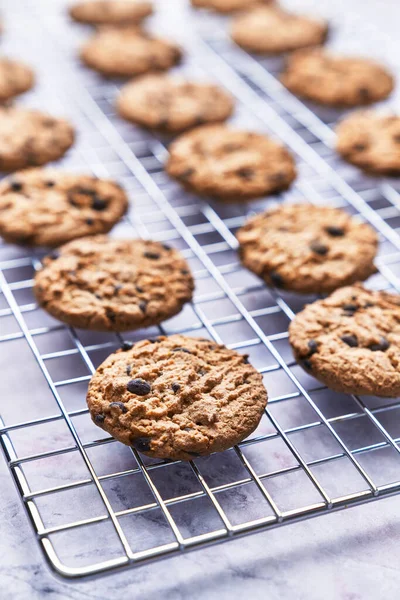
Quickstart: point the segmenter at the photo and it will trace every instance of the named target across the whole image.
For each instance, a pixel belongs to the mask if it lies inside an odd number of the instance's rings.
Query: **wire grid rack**
[[[100,433],[90,420],[85,402],[87,384],[94,369],[122,342],[120,335],[95,333],[65,327],[37,308],[32,293],[32,279],[42,254],[4,244],[0,246],[0,353],[8,376],[1,380],[0,439],[9,468],[47,561],[56,572],[67,577],[82,577],[140,563],[260,530],[327,513],[400,492],[399,419],[400,399],[359,398],[334,393],[303,372],[294,362],[289,348],[287,329],[290,319],[311,298],[269,289],[237,262],[235,231],[251,213],[281,201],[307,200],[341,207],[370,222],[380,233],[379,273],[367,282],[373,289],[400,290],[400,205],[399,184],[364,177],[356,170],[341,163],[332,150],[331,114],[320,115],[282,90],[274,76],[277,61],[257,61],[231,45],[224,34],[224,21],[216,17],[198,17],[195,22],[203,37],[191,33],[184,41],[186,61],[179,69],[191,77],[214,78],[234,94],[238,107],[232,123],[261,130],[284,141],[297,156],[299,177],[292,189],[283,195],[235,206],[199,200],[168,179],[162,167],[170,140],[154,136],[126,124],[116,117],[113,105],[120,83],[103,79],[79,66],[73,51],[88,31],[68,23],[60,2],[25,0],[6,10],[12,33],[3,45],[10,54],[30,59],[39,73],[41,84],[21,102],[70,117],[80,131],[78,143],[59,166],[117,178],[126,188],[133,202],[126,219],[113,230],[112,236],[149,237],[172,244],[185,255],[197,280],[194,302],[161,327],[127,334],[124,339],[138,340],[151,335],[177,333],[208,337],[244,352],[263,375],[271,400],[258,429],[237,447],[223,453],[185,463],[152,460]],[[186,25],[193,16],[181,2],[163,4],[164,12],[172,9],[179,29],[179,7]]]

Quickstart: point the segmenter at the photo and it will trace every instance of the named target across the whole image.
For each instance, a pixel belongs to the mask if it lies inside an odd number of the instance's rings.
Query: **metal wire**
[[[21,9],[29,20],[32,40],[21,22],[18,42],[26,48],[43,36],[47,39],[39,58],[53,84],[45,90],[53,105],[70,113],[83,131],[75,153],[62,162],[65,168],[79,167],[101,176],[120,176],[134,200],[133,208],[113,235],[152,237],[176,245],[191,263],[198,289],[189,311],[164,324],[158,332],[206,336],[249,354],[265,377],[271,400],[259,430],[233,450],[186,464],[146,459],[133,449],[129,451],[109,437],[98,440],[91,429],[89,440],[80,433],[79,420],[90,423],[83,392],[71,393],[79,406],[71,409],[64,393],[86,385],[95,369],[94,355],[108,353],[121,344],[121,335],[97,336],[43,320],[30,294],[34,270],[40,266],[40,254],[12,253],[6,245],[0,246],[0,351],[6,355],[19,342],[29,348],[32,364],[40,369],[44,394],[49,389],[54,403],[45,415],[31,410],[25,420],[23,398],[17,418],[4,415],[0,418],[0,439],[11,473],[44,554],[52,568],[66,577],[81,577],[148,561],[227,539],[369,501],[400,491],[399,430],[393,429],[393,411],[400,410],[400,399],[353,398],[331,392],[301,372],[288,352],[287,325],[304,302],[298,296],[268,289],[242,269],[236,256],[237,243],[234,233],[250,214],[278,201],[278,197],[234,207],[203,201],[183,192],[163,172],[162,163],[168,153],[168,141],[120,123],[112,107],[119,86],[81,69],[71,59],[71,46],[80,35],[51,3],[26,0]],[[369,281],[374,288],[400,290],[400,198],[395,184],[367,179],[341,164],[332,150],[334,135],[330,125],[280,86],[274,75],[274,64],[257,60],[231,45],[214,16],[204,37],[192,35],[185,40],[188,58],[182,69],[197,77],[214,77],[234,95],[238,104],[235,123],[267,132],[285,142],[296,154],[300,176],[287,199],[305,196],[312,202],[341,206],[371,223],[380,233],[383,251],[378,259],[379,274]],[[67,458],[78,462],[78,456],[88,474],[55,478]],[[90,493],[94,504],[88,514],[79,493]],[[99,453],[106,451],[112,467],[103,472]],[[74,494],[65,515],[59,513],[66,494]],[[26,451],[18,449],[36,436],[42,427],[47,429]],[[109,534],[90,535],[91,527],[99,527]],[[60,438],[57,428],[64,424],[69,436]],[[135,340],[149,335],[145,331],[126,336]],[[130,481],[129,493],[117,490]],[[58,344],[68,336],[68,347]],[[346,476],[338,476],[337,464]],[[67,511],[75,507],[77,517]]]

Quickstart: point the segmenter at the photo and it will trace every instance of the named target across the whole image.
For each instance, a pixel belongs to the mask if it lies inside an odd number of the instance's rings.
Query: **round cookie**
[[[325,105],[340,107],[347,107],[367,105],[387,98],[393,90],[394,82],[392,75],[381,65],[369,59],[352,57],[345,57],[334,55],[322,49],[311,49],[309,50],[300,50],[292,54],[287,60],[286,67],[280,78],[284,85],[295,94],[303,98]]]
[[[34,83],[34,75],[32,70],[28,66],[21,62],[5,58],[0,58],[0,102],[3,103],[27,91],[33,87]]]
[[[110,239],[105,236],[91,236],[70,242],[45,259],[43,268],[36,274],[34,290],[38,303],[54,317],[72,326],[97,331],[125,331],[155,325],[179,313],[185,303],[191,301],[194,284],[187,263],[177,251],[160,243],[151,241]]]
[[[62,157],[73,144],[75,135],[73,127],[64,119],[56,118],[41,112],[20,107],[4,107],[0,108],[0,171],[8,172],[31,166],[39,166]]]
[[[71,174],[56,170],[30,169],[25,171],[18,172],[0,182],[0,234],[8,243],[26,244],[32,246],[58,246],[76,238],[99,233],[107,233],[126,211],[128,204],[127,196],[119,185],[111,181],[80,174]]]
[[[400,395],[400,296],[376,291],[369,291],[360,285],[342,288],[336,291],[329,297],[306,306],[304,310],[296,315],[289,328],[290,341],[297,360],[306,370],[320,381],[336,391],[360,395],[373,395],[387,397],[396,397]]]
[[[117,110],[123,118],[145,127],[171,132],[179,132],[204,123],[214,123],[226,120],[233,112],[234,104],[231,96],[218,86],[209,83],[191,82],[161,74],[144,76],[125,85],[122,89],[117,101]]]
[[[166,170],[170,176],[176,179],[186,188],[197,193],[216,197],[223,200],[245,200],[277,192],[288,188],[296,176],[295,160],[285,147],[265,136],[251,132],[231,129],[223,125],[211,125],[199,127],[182,135],[171,144],[169,158],[166,165]]]
[[[197,8],[203,8],[211,10],[222,13],[229,13],[241,10],[244,10],[256,5],[261,4],[270,4],[274,2],[274,0],[191,0],[192,5]]]
[[[252,217],[237,233],[241,260],[245,266],[259,276],[269,285],[302,293],[328,293],[339,287],[366,279],[376,271],[374,260],[378,246],[378,236],[368,224],[360,223],[343,211],[328,207],[319,207],[309,204],[285,204]]]
[[[69,14],[75,21],[87,24],[96,25],[118,24],[123,25],[127,23],[138,23],[148,16],[152,14],[153,10],[151,2],[135,0],[84,0],[72,5],[69,10]]]
[[[327,23],[320,19],[307,17],[290,13],[276,6],[256,6],[256,7],[237,16],[233,19],[231,30],[231,37],[238,45],[251,52],[275,54],[322,44],[326,37],[328,29]]]
[[[112,28],[107,27],[98,31],[83,46],[80,53],[81,60],[89,67],[107,76],[124,77],[130,77],[150,72],[166,70],[178,63],[183,55],[180,49],[174,42],[151,36],[143,31],[133,27],[121,28]]]
[[[387,115],[375,113],[371,111],[359,111],[345,118],[336,129],[337,136],[336,151],[347,161],[374,175],[400,176],[400,117],[396,115]]]
[[[267,401],[267,393],[264,387],[261,374],[248,363],[247,357],[209,340],[178,335],[137,342],[131,349],[128,344],[121,350],[113,354],[98,368],[89,385],[87,400],[91,416],[94,422],[118,440],[152,457],[176,460],[189,460],[229,448],[245,439],[255,430],[263,414]]]

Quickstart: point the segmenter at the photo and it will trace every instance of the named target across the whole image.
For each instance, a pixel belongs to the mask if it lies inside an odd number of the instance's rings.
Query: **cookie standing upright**
[[[247,9],[260,4],[265,5],[273,4],[274,0],[191,0],[191,4],[196,8],[202,8],[211,10],[222,13],[230,13]]]
[[[378,246],[378,235],[369,225],[355,220],[344,211],[328,207],[320,207],[305,203],[303,204],[285,204],[260,214],[250,219],[237,233],[240,257],[244,265],[259,276],[269,285],[302,293],[328,293],[341,286],[364,280],[377,271],[374,262]]]
[[[348,57],[337,55],[322,49],[311,49],[307,50],[298,50],[287,59],[286,67],[280,78],[284,85],[295,94],[303,98],[325,105],[339,107],[347,107],[367,105],[387,98],[393,90],[394,80],[391,74],[385,67],[370,59],[357,57]]]
[[[251,52],[259,53],[276,54],[322,44],[327,36],[328,24],[323,20],[290,13],[277,6],[264,6],[260,5],[233,18],[231,29],[231,37],[238,45]]]
[[[107,233],[126,211],[128,204],[127,196],[120,186],[115,182],[86,175],[67,173],[53,169],[29,169],[15,173],[0,182],[0,234],[7,242],[35,246],[58,246],[76,238],[99,233]]]
[[[369,111],[358,111],[345,118],[336,128],[337,139],[336,148],[339,153],[345,160],[354,165],[373,175],[400,176],[400,117],[393,114],[382,114]]]
[[[118,25],[135,24],[139,23],[153,12],[152,2],[138,0],[83,0],[70,5],[69,12],[71,18],[78,22],[93,25]]]
[[[4,58],[0,58],[0,103],[4,103],[25,92],[32,88],[34,84],[34,74],[31,68],[23,63],[18,61],[3,57]]]
[[[131,77],[146,73],[166,70],[180,62],[182,55],[180,47],[171,41],[153,36],[135,27],[120,28],[116,27],[106,27],[95,33],[81,48],[80,57],[84,64],[106,76],[125,77]]]
[[[7,172],[34,166],[40,166],[57,159],[61,158],[72,145],[75,138],[74,128],[64,119],[54,117],[38,111],[20,107],[0,107],[0,171]]]
[[[183,134],[171,144],[169,157],[166,164],[166,170],[169,175],[177,180],[186,188],[199,194],[212,196],[222,200],[237,201],[249,199],[287,189],[296,177],[295,160],[285,147],[266,136],[251,132],[232,129],[223,125],[210,125],[200,127]]]
[[[290,341],[296,358],[303,368],[327,386],[339,392],[363,395],[373,395],[387,397],[396,397],[400,395],[400,296],[383,292],[368,290],[359,285],[339,289],[327,298],[312,303],[296,316],[289,327]]]
[[[232,97],[220,87],[212,83],[194,82],[161,74],[143,76],[130,82],[123,87],[117,101],[117,110],[123,118],[145,127],[171,132],[180,132],[200,124],[221,122],[225,120],[232,114],[234,105]]]
[[[137,342],[132,348],[127,347],[109,356],[92,377],[87,394],[87,401],[92,419],[99,426],[121,442],[131,446],[151,457],[176,460],[189,460],[227,449],[240,442],[254,431],[262,417],[267,401],[267,393],[264,387],[261,374],[249,364],[245,356],[209,340],[178,335]]]
[[[155,325],[179,313],[185,303],[191,300],[194,287],[194,282],[187,263],[178,251],[157,242],[138,240],[115,240],[100,235],[87,237],[73,241],[59,248],[56,253],[44,259],[43,268],[36,274],[34,292],[40,306],[56,318],[71,326],[98,331],[125,331]]]

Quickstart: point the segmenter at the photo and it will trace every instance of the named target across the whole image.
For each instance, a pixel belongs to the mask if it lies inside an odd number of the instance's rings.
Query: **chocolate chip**
[[[284,281],[281,275],[277,273],[274,271],[273,271],[269,273],[269,276],[273,284],[277,287],[283,287]]]
[[[173,383],[171,387],[172,387],[173,392],[175,393],[180,390],[181,385],[177,383]]]
[[[390,343],[389,342],[386,338],[382,337],[381,336],[380,342],[377,344],[373,344],[368,347],[372,351],[380,351],[384,352],[385,351],[390,347]]]
[[[369,89],[365,87],[362,87],[358,89],[358,94],[360,99],[364,101],[368,101],[372,98],[370,98],[370,93]]]
[[[366,144],[362,143],[357,143],[353,145],[353,150],[361,152],[362,151],[366,150],[367,146]]]
[[[139,302],[139,306],[138,304],[140,310],[144,313],[146,312],[147,304],[147,303],[148,302],[143,301]]]
[[[103,199],[98,197],[94,197],[92,204],[92,209],[98,211],[103,211],[107,206],[107,201]]]
[[[178,347],[173,349],[172,348],[172,352],[177,352],[179,351],[184,352],[190,354],[192,353],[187,349],[182,347]]]
[[[189,275],[189,271],[186,269],[181,269],[181,274],[184,275]]]
[[[191,168],[189,168],[187,169],[178,175],[178,178],[184,180],[188,178],[195,173],[195,169]]]
[[[342,306],[343,310],[350,313],[355,313],[359,308],[359,306],[354,304],[349,303]]]
[[[108,308],[106,310],[106,315],[108,319],[112,322],[115,322],[116,316],[113,310],[112,310]]]
[[[351,347],[358,347],[358,340],[356,336],[354,335],[345,335],[340,338],[345,344],[346,344]]]
[[[278,184],[286,181],[286,174],[282,172],[278,173],[276,173],[268,176],[268,179]]]
[[[139,396],[143,396],[148,395],[151,391],[151,386],[145,381],[141,379],[133,379],[128,382],[127,387],[128,391]]]
[[[47,257],[48,258],[52,259],[50,260],[55,260],[59,258],[60,256],[60,252],[58,250],[54,250],[48,254]]]
[[[94,419],[95,421],[95,423],[99,424],[103,423],[105,419],[105,415],[103,414],[97,414]]]
[[[126,368],[126,373],[129,377],[131,375],[131,371],[132,367],[131,365],[127,365]]]
[[[250,168],[244,167],[242,167],[236,171],[237,176],[243,179],[248,180],[252,179],[254,175],[254,170]]]
[[[17,181],[12,181],[10,185],[11,190],[14,191],[21,191],[23,187],[22,183],[21,183]]]
[[[160,342],[160,338],[158,337],[154,338],[148,338],[148,340],[147,341],[153,344],[156,343]]]
[[[140,452],[146,452],[150,450],[150,446],[151,438],[147,437],[140,437],[136,438],[131,438],[131,446]]]
[[[123,402],[112,402],[109,404],[109,408],[118,408],[120,409],[122,413],[127,413],[127,409]]]
[[[121,347],[121,350],[124,351],[129,351],[134,345],[134,343],[130,341],[126,340],[127,341],[124,341]]]
[[[335,226],[328,226],[326,227],[325,228],[326,232],[333,237],[341,237],[345,235],[345,232],[343,228]]]
[[[318,352],[319,343],[315,340],[313,339],[308,341],[308,345],[309,351],[308,355],[309,357]]]
[[[147,258],[151,260],[156,260],[160,258],[160,254],[158,253],[153,252],[149,251],[145,251],[147,252],[144,252],[144,257]]]
[[[87,218],[85,221],[88,226],[89,224],[89,226],[94,224],[94,220],[91,218]]]
[[[120,284],[118,284],[114,286],[114,293],[117,293],[124,287]]]
[[[184,431],[189,432],[189,431],[193,431],[193,428],[189,427],[185,427],[184,430]]]
[[[312,364],[310,360],[306,359],[302,361],[302,363],[305,369],[311,371],[312,369]]]
[[[170,246],[167,244],[162,244],[162,246],[165,250],[170,251],[172,249],[171,246]]]
[[[249,355],[247,354],[245,355],[243,355],[243,361],[245,364],[249,364],[249,359],[248,361]]]
[[[310,249],[317,254],[323,256],[327,254],[329,250],[328,246],[318,241],[312,241],[310,245]]]
[[[53,187],[55,186],[55,182],[51,180],[47,180],[45,183],[46,187]]]
[[[144,289],[140,286],[136,285],[138,286],[135,286],[136,291],[139,293],[144,293]]]

